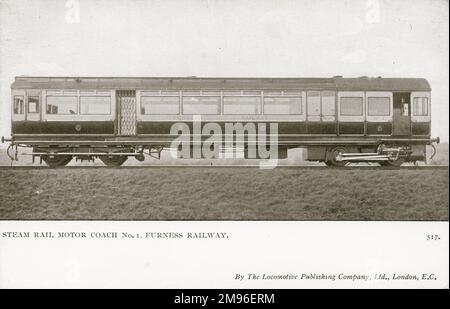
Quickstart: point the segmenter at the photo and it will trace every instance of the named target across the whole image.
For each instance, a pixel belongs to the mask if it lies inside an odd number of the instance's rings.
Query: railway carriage
[[[185,123],[191,130],[193,118],[200,114],[202,122],[214,122],[224,127],[226,123],[277,123],[277,145],[279,157],[285,157],[289,148],[306,148],[306,160],[323,162],[333,166],[342,166],[352,162],[377,162],[381,165],[400,165],[405,162],[426,161],[426,146],[440,141],[431,137],[431,87],[424,78],[345,78],[338,76],[329,78],[168,78],[16,77],[11,87],[12,115],[12,137],[1,141],[11,142],[7,153],[13,159],[17,159],[17,147],[31,147],[33,159],[39,158],[52,167],[64,166],[74,158],[85,160],[101,159],[106,165],[119,166],[131,156],[143,161],[145,154],[159,156],[162,150],[170,146],[175,137],[171,129],[174,123]]]

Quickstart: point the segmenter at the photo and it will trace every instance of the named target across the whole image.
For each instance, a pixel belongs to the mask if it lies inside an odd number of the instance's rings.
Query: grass
[[[254,168],[162,168],[150,169],[82,169],[0,170],[0,219],[117,219],[168,220],[172,219],[193,220],[207,219],[212,220],[443,220],[448,220],[449,195],[448,170],[369,170],[343,169],[286,169],[262,170]]]

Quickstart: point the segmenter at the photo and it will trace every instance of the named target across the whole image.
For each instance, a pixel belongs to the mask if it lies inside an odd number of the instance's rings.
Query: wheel
[[[395,160],[382,161],[378,163],[382,166],[387,166],[398,167],[402,165],[404,163],[405,159],[403,158],[399,158]]]
[[[145,160],[145,156],[142,154],[138,154],[140,155],[135,156],[136,160],[141,161],[139,162],[143,162]]]
[[[44,155],[46,156],[42,156],[43,161],[50,167],[54,168],[57,167],[62,167],[66,165],[72,160],[72,156],[68,155],[64,155],[54,156],[52,157],[48,155]]]
[[[110,157],[106,156],[99,156],[100,159],[105,165],[113,167],[117,166],[121,166],[128,158],[127,156],[114,156]]]
[[[341,154],[346,152],[346,151],[345,147],[339,146],[340,147],[336,147],[327,153],[327,160],[325,161],[326,165],[331,166],[341,167],[345,166],[348,162],[346,161],[342,161],[338,160],[338,157],[342,155]]]

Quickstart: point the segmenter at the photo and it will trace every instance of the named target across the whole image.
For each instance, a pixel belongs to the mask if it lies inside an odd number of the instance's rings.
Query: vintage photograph
[[[211,220],[448,221],[448,1],[356,0],[330,1],[175,1],[1,0],[0,5],[0,112],[0,220]]]

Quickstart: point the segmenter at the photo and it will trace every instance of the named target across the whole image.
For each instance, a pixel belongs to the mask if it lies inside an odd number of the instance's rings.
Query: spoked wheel
[[[342,167],[346,165],[347,165],[348,162],[339,160],[342,155],[342,154],[346,152],[346,150],[345,148],[340,146],[341,147],[336,147],[330,151],[327,155],[327,160],[325,161],[326,165],[331,166]]]
[[[57,155],[52,157],[49,155],[44,155],[46,156],[42,156],[43,161],[50,167],[53,168],[58,167],[62,167],[66,165],[72,160],[72,156],[68,155]]]
[[[127,156],[114,156],[110,157],[106,156],[99,156],[100,159],[105,165],[113,167],[121,166],[128,158]]]

